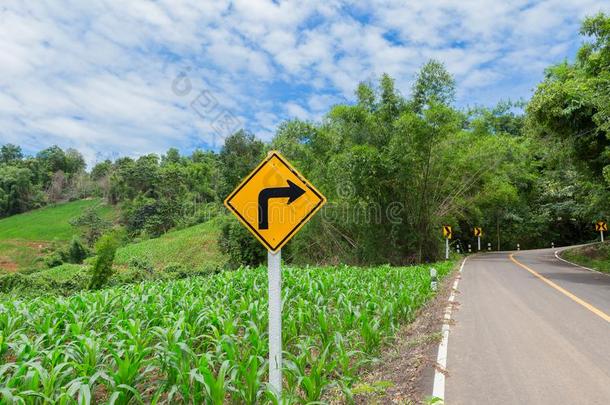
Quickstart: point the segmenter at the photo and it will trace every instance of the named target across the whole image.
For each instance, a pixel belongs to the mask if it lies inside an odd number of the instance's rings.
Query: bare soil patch
[[[5,257],[0,257],[0,270],[11,273],[17,272],[19,267],[18,264]]]

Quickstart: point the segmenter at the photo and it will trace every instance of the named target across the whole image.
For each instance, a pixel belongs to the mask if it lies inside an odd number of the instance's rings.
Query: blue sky
[[[89,163],[122,155],[136,156],[146,153],[162,153],[173,145],[185,152],[198,148],[217,148],[228,133],[237,128],[245,128],[268,141],[279,123],[290,118],[320,120],[332,104],[353,102],[353,93],[358,81],[373,81],[385,72],[393,76],[400,91],[408,96],[415,73],[430,57],[443,61],[458,83],[457,106],[492,105],[503,99],[527,99],[548,65],[572,58],[583,40],[578,34],[580,20],[599,11],[610,11],[610,2],[589,0],[512,1],[378,1],[358,2],[245,0],[241,1],[170,0],[150,1],[7,1],[0,8],[0,143],[17,143],[30,154],[53,144],[80,149]]]

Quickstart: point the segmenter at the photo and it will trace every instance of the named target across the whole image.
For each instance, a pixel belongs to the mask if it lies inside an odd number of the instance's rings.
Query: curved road
[[[464,266],[456,297],[457,305],[452,315],[448,347],[445,403],[449,405],[476,404],[610,404],[610,276],[589,271],[558,260],[555,256],[555,249],[483,254],[470,257]]]

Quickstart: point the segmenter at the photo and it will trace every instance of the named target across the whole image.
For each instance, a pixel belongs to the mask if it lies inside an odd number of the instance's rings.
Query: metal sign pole
[[[478,251],[482,250],[481,249],[481,238],[482,237],[478,236]]]
[[[602,229],[600,232],[601,237],[601,241],[603,244],[604,240],[604,233]]]
[[[446,242],[446,246],[445,253],[446,253],[445,255],[446,259],[449,259],[449,238],[445,238]]]
[[[269,383],[271,388],[275,393],[281,402],[282,384],[282,330],[281,307],[281,249],[276,253],[268,252],[268,283],[269,317]]]

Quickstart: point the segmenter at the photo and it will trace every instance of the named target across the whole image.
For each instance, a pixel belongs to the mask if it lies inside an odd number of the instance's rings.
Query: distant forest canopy
[[[440,225],[447,224],[454,226],[455,243],[474,243],[471,227],[482,226],[485,241],[503,249],[544,247],[593,240],[593,221],[610,217],[610,16],[599,14],[584,20],[580,33],[588,38],[573,63],[564,62],[550,67],[528,103],[503,102],[492,108],[457,109],[453,104],[456,83],[440,62],[431,60],[420,69],[408,98],[401,95],[390,76],[384,74],[377,83],[360,83],[356,90],[357,103],[333,106],[321,122],[287,121],[280,125],[271,143],[265,144],[246,131],[240,131],[227,138],[220,153],[197,151],[183,157],[176,148],[161,156],[151,155],[100,162],[86,173],[84,159],[78,151],[55,146],[26,157],[18,146],[7,144],[0,149],[0,217],[16,214],[56,202],[97,196],[121,207],[121,224],[129,235],[155,237],[173,228],[194,225],[222,212],[221,201],[270,149],[279,150],[327,196],[330,204],[290,243],[285,257],[293,262],[404,263],[438,259],[442,244]],[[228,218],[221,243],[237,264],[261,261],[265,253],[237,222]]]

